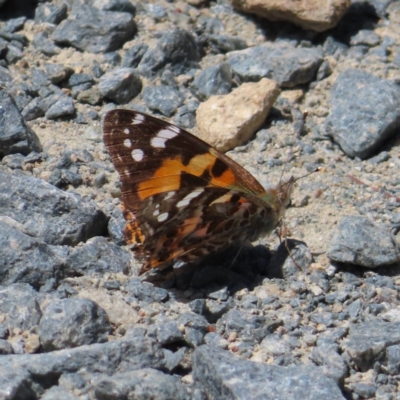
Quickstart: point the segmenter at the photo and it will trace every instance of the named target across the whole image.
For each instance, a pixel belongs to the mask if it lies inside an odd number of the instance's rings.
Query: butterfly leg
[[[288,244],[287,238],[287,234],[288,230],[285,224],[284,223],[283,218],[280,218],[278,225],[279,229],[276,231],[280,241],[281,244],[282,242],[282,237],[283,235],[286,250],[287,250],[289,256],[293,262],[296,267],[301,271],[302,270],[301,266],[297,263],[292,254]]]

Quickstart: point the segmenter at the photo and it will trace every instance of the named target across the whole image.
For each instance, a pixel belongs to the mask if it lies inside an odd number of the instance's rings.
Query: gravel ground
[[[400,229],[400,134],[400,3],[393,1],[353,2],[336,27],[318,32],[236,11],[228,1],[209,2],[155,1],[151,4],[130,0],[50,1],[18,7],[10,0],[0,7],[0,280],[0,398],[9,399],[354,399],[400,399],[400,257],[398,233]],[[234,262],[237,248],[213,256],[183,274],[171,269],[139,279],[140,263],[123,243],[119,180],[102,140],[102,119],[108,110],[125,107],[165,119],[203,137],[215,102],[222,110],[209,138],[263,183],[277,184],[282,177],[299,177],[281,232],[286,241],[273,234],[243,248]],[[246,122],[259,112],[264,113],[257,128],[233,128],[242,109],[250,110]],[[259,88],[267,81],[271,92]]]

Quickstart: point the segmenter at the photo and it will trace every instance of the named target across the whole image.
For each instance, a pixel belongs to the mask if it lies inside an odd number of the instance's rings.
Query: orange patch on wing
[[[184,172],[198,177],[204,174],[205,171],[209,171],[210,176],[212,176],[211,170],[217,159],[212,153],[197,155],[191,159],[188,165],[183,165],[181,156],[173,159],[166,159],[162,164],[155,172],[152,178],[142,182],[138,186],[138,195],[141,200],[159,193],[177,190],[180,188],[180,177],[183,171]],[[226,170],[222,175],[217,178],[212,177],[211,181],[209,183],[210,185],[221,186],[226,187],[224,186],[235,184],[236,178],[230,170]]]
[[[222,175],[217,178],[212,178],[210,182],[212,184],[216,186],[222,186],[221,183],[225,186],[226,185],[227,186],[234,185],[236,181],[236,179],[234,175],[231,170],[226,170]]]

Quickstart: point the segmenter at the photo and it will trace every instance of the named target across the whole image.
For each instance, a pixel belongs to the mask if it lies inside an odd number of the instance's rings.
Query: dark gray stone
[[[181,74],[186,72],[191,68],[196,68],[200,59],[198,46],[194,37],[190,32],[181,29],[165,32],[154,47],[146,52],[138,66],[139,72],[145,76],[151,76],[160,71],[168,64],[171,70],[176,74]]]
[[[124,12],[102,11],[88,5],[75,3],[70,15],[58,25],[52,36],[54,41],[60,45],[72,46],[80,50],[84,50],[95,53],[108,52],[119,49],[125,42],[132,39],[136,30],[136,26],[131,14]]]
[[[44,54],[51,57],[51,56],[56,55],[60,53],[60,48],[57,46],[55,44],[51,37],[52,33],[51,31],[41,31],[43,32],[36,33],[33,38],[32,43],[33,46]]]
[[[0,355],[6,355],[13,354],[14,352],[12,345],[6,340],[2,339],[0,339]]]
[[[103,98],[99,91],[97,87],[93,87],[91,88],[86,90],[80,91],[77,94],[77,100],[82,103],[87,103],[92,105],[96,105],[100,103],[101,102]],[[88,112],[89,116],[94,112],[92,110]]]
[[[168,375],[153,369],[148,368],[116,374],[109,377],[100,377],[93,382],[95,389],[95,396],[99,399],[130,399],[145,400],[149,399],[166,400],[186,400],[190,398],[188,391],[182,384],[178,377]]]
[[[125,250],[103,237],[95,237],[90,239],[83,245],[72,249],[70,254],[67,258],[65,262],[69,273],[80,275],[112,273],[121,272],[125,274],[129,273],[131,259],[131,255]]]
[[[351,38],[350,44],[353,46],[359,45],[376,46],[380,44],[381,40],[380,36],[370,30],[359,30],[356,35]]]
[[[337,262],[348,263],[370,268],[376,268],[380,266],[393,264],[399,260],[400,252],[397,244],[391,232],[386,228],[376,224],[368,218],[360,216],[347,216],[340,221],[337,227],[337,231],[331,241],[329,249],[327,254],[330,259]]]
[[[164,115],[169,117],[173,115],[176,111],[178,107],[182,105],[184,100],[184,96],[177,90],[171,87],[162,85],[161,86],[145,87],[143,94],[143,98],[149,108],[160,112]]]
[[[204,340],[205,344],[222,348],[223,349],[227,349],[228,347],[228,341],[221,336],[221,335],[216,332],[210,332],[205,335]]]
[[[72,97],[67,96],[61,96],[46,112],[45,114],[46,118],[51,119],[55,119],[61,117],[65,117],[72,116],[75,114],[75,110]]]
[[[68,298],[66,299],[53,299],[43,311],[38,330],[41,345],[44,351],[51,351],[77,347],[87,344],[100,343],[106,342],[111,328],[106,312],[92,300],[80,298]]]
[[[118,373],[131,372],[145,368],[153,368],[158,369],[162,368],[164,360],[162,350],[155,341],[147,338],[137,338],[133,341],[120,340],[102,344],[85,345],[72,349],[61,350],[43,354],[23,355],[7,355],[0,357],[0,395],[6,399],[5,393],[17,393],[20,399],[39,398],[45,388],[56,383],[53,377],[62,375],[61,381],[66,387],[70,380],[70,391],[85,385],[85,380],[70,379],[82,370],[87,374],[96,374],[88,379],[88,389],[92,388],[90,381],[104,374],[111,376]]]
[[[136,9],[134,4],[133,4],[128,0],[94,0],[93,5],[101,10],[106,11],[112,11],[125,12],[130,13],[134,17],[136,13]]]
[[[163,6],[156,4],[151,4],[151,3],[145,5],[145,9],[148,15],[152,17],[155,21],[160,21],[168,16],[167,11]]]
[[[360,299],[358,299],[354,301],[343,311],[345,312],[349,315],[349,319],[350,321],[355,322],[360,314],[362,310],[362,303]]]
[[[63,173],[63,178],[67,183],[72,185],[75,188],[80,186],[83,182],[82,176],[78,173],[76,173],[70,170],[64,170]]]
[[[126,50],[124,57],[122,61],[122,67],[127,67],[136,68],[139,64],[143,56],[146,52],[148,49],[148,45],[143,43],[140,43]]]
[[[0,326],[0,338],[3,339],[7,339],[7,338],[9,334],[8,328],[6,324],[5,323],[1,323]]]
[[[24,165],[25,156],[21,154],[17,153],[18,154],[11,154],[6,156],[2,159],[1,163],[11,169],[22,169]]]
[[[202,316],[195,314],[189,313],[181,314],[177,322],[178,326],[183,325],[185,328],[185,334],[184,336],[187,343],[193,347],[197,347],[199,345],[203,343],[203,340],[206,333],[209,325],[206,319]]]
[[[198,100],[193,99],[189,101],[181,107],[180,107],[175,115],[173,120],[176,125],[186,129],[192,129],[196,124],[196,111],[199,105],[200,104]]]
[[[334,141],[338,143],[347,155],[364,159],[372,155],[377,151],[383,142],[393,136],[397,131],[400,125],[400,88],[394,82],[378,78],[361,70],[346,70],[338,76],[332,89],[330,102],[331,106],[329,115],[325,123],[325,129],[327,134],[332,137]]]
[[[153,286],[152,284],[147,282],[142,282],[140,279],[136,278],[131,280],[127,283],[126,288],[127,292],[140,300],[148,303],[155,302],[159,302],[166,301],[169,296],[167,290]]]
[[[84,73],[75,73],[71,75],[68,80],[68,84],[70,87],[75,86],[81,85],[85,83],[88,83],[93,84],[94,82],[94,76],[90,74]]]
[[[41,4],[36,8],[35,13],[35,20],[39,22],[44,22],[52,24],[57,25],[63,20],[67,18],[68,6],[64,3],[59,6],[57,5],[47,3],[45,4]]]
[[[70,392],[64,388],[59,386],[52,386],[50,389],[46,390],[42,396],[39,398],[42,400],[61,400],[59,399],[66,400],[78,400],[78,397],[77,397]]]
[[[55,246],[49,246],[40,239],[33,237],[25,232],[23,225],[9,217],[0,216],[0,264],[2,267],[0,270],[0,283],[6,285],[10,285],[14,283],[27,283],[38,289],[42,286],[46,285],[49,280],[54,278],[59,279],[63,277],[65,268],[63,260],[58,255]]]
[[[232,75],[230,66],[226,63],[225,63],[207,68],[199,74],[193,82],[191,86],[191,90],[200,100],[204,100],[208,99],[211,95],[220,95],[227,94],[231,91],[232,83]]]
[[[19,60],[23,58],[23,51],[16,46],[10,44],[7,46],[7,50],[6,59],[8,64],[13,64],[17,62]]]
[[[12,79],[7,69],[0,65],[0,83],[2,86],[7,87],[11,84],[12,80]],[[4,94],[2,93],[0,97],[0,98],[4,98]]]
[[[179,329],[177,323],[174,321],[168,321],[165,323],[163,323],[157,326],[156,334],[158,342],[162,345],[166,345],[182,341],[184,337],[182,333]]]
[[[234,309],[227,313],[225,327],[226,332],[238,332],[239,337],[257,341],[257,342],[261,340],[266,336],[274,332],[278,326],[284,325],[283,324],[282,320],[278,319],[274,321],[267,317],[255,315],[253,315],[249,312]]]
[[[282,367],[274,365],[268,365],[240,359],[223,350],[205,345],[196,349],[193,355],[193,380],[202,387],[210,399],[226,400],[231,399],[243,399],[288,400],[292,399],[317,400],[324,398],[345,400],[341,391],[334,381],[323,374],[320,368],[309,366]]]
[[[53,84],[58,84],[64,81],[70,77],[73,72],[73,69],[69,67],[62,64],[46,64],[45,68],[50,80]]]
[[[359,396],[364,399],[366,399],[373,398],[376,392],[376,388],[375,385],[366,383],[359,382],[361,383],[349,383],[348,387],[354,394]]]
[[[3,24],[2,29],[4,31],[12,33],[22,29],[27,19],[25,16],[22,16],[22,17],[10,19]]]
[[[106,175],[104,172],[100,172],[95,178],[93,181],[93,186],[97,188],[100,188],[106,184],[108,180]]]
[[[42,149],[39,139],[35,133],[30,127],[26,125],[17,107],[13,98],[6,91],[2,90],[0,92],[0,158],[7,154],[18,153],[27,155],[32,151],[40,152]]]
[[[112,241],[118,245],[121,246],[126,244],[125,238],[123,232],[123,230],[126,224],[126,221],[123,215],[121,210],[116,209],[113,212],[109,221],[107,229],[109,235]]]
[[[163,349],[165,361],[165,367],[167,371],[172,372],[177,368],[185,357],[186,351],[187,353],[188,348],[184,347],[180,347],[177,351],[173,352],[164,348]]]
[[[240,37],[224,35],[220,34],[210,34],[207,38],[212,51],[217,48],[218,52],[225,53],[233,51],[246,49],[248,47],[246,41],[240,38]]]
[[[338,352],[337,346],[331,344],[326,342],[320,342],[317,347],[314,347],[310,355],[310,359],[318,366],[322,367],[323,374],[332,379],[340,386],[342,386],[345,378],[348,374],[348,368],[345,362]]]
[[[30,121],[41,117],[45,115],[45,113],[48,108],[45,102],[39,97],[35,97],[37,98],[32,99],[23,109],[21,113],[22,117],[26,120],[24,121]]]
[[[400,371],[400,345],[395,345],[387,347],[386,352],[387,364],[387,368],[388,372],[392,375],[399,375]]]
[[[262,45],[243,50],[227,53],[229,63],[233,71],[239,75],[243,81],[258,81],[264,77],[275,80],[281,87],[292,87],[310,82],[315,76],[319,67],[323,60],[321,52],[314,48],[294,48],[288,45],[270,46]]]
[[[29,284],[9,284],[6,286],[0,286],[0,312],[5,318],[4,324],[9,332],[15,331],[13,329],[29,330],[36,327],[39,323],[42,314],[37,299],[38,294]]]
[[[389,160],[390,158],[390,154],[386,151],[382,151],[377,155],[369,159],[369,162],[372,164],[379,164]]]
[[[103,59],[104,63],[108,64],[115,67],[121,64],[121,56],[116,52],[108,52],[103,55]]]
[[[116,68],[103,75],[100,79],[98,86],[101,95],[119,104],[123,104],[128,102],[142,91],[142,83],[140,78],[133,68]]]
[[[342,341],[340,345],[342,350],[346,352],[350,358],[362,371],[366,371],[370,368],[385,354],[386,350],[389,346],[400,344],[400,323],[396,322],[392,323],[379,320],[374,320],[374,321],[349,325],[350,329],[348,337]]]
[[[205,34],[220,34],[224,32],[225,28],[224,29],[224,25],[222,22],[219,18],[211,17],[206,17],[199,20],[200,24],[199,29],[200,27],[200,32],[204,33]]]
[[[216,322],[219,318],[230,310],[234,306],[232,301],[227,302],[223,301],[224,302],[211,300],[208,299],[206,302],[206,309],[204,315],[210,323]]]
[[[26,94],[27,93],[13,94],[10,90],[10,94],[12,94],[14,98],[14,100],[17,106],[19,111],[23,111],[24,108],[32,101],[32,97]]]
[[[24,232],[34,237],[39,237],[48,244],[65,245],[75,245],[92,237],[101,235],[105,233],[107,224],[107,218],[93,202],[83,201],[79,195],[62,191],[42,180],[27,176],[10,174],[0,172],[0,195],[2,199],[0,206],[0,216],[5,215],[17,221],[22,225]]]

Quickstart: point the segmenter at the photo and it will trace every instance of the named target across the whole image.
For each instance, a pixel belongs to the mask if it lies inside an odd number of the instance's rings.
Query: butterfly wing
[[[250,232],[259,218],[264,219],[263,227],[276,224],[277,214],[261,197],[267,193],[256,179],[238,164],[201,140],[184,130],[166,122],[136,111],[118,109],[108,112],[104,120],[104,141],[117,171],[120,175],[123,209],[127,224],[124,232],[128,244],[136,244],[138,252],[143,254],[148,258],[141,272],[164,265],[169,261],[178,259],[188,261],[225,247],[235,238],[240,241],[245,236],[254,236]]]

